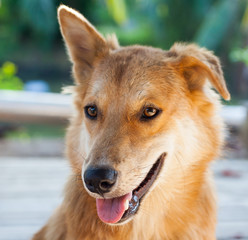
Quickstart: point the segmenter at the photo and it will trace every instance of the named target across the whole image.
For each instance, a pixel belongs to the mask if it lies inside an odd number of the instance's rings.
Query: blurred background
[[[70,71],[71,65],[67,57],[63,41],[60,33],[56,15],[57,7],[62,3],[80,11],[102,34],[116,33],[121,45],[140,44],[169,49],[175,41],[194,42],[213,51],[221,60],[226,81],[232,97],[231,102],[223,102],[225,106],[222,112],[228,131],[224,157],[229,159],[226,163],[215,168],[216,177],[220,192],[222,211],[219,218],[226,224],[219,226],[219,239],[248,239],[248,164],[248,41],[248,0],[0,0],[0,172],[0,213],[0,239],[24,239],[30,232],[30,224],[38,229],[50,214],[52,209],[58,204],[58,190],[62,187],[61,176],[67,172],[68,167],[59,163],[64,153],[64,135],[70,113],[71,96],[60,96],[61,88],[73,84]],[[58,174],[47,175],[47,168],[56,169]],[[231,186],[238,191],[227,192]],[[37,191],[37,185],[45,187]],[[230,200],[230,195],[238,197]],[[47,192],[47,186],[50,186],[50,193]],[[242,206],[238,206],[233,203],[239,202]],[[42,192],[50,197],[43,197]],[[14,176],[19,176],[18,182]],[[20,221],[25,225],[20,227]],[[229,212],[231,204],[233,210]],[[44,175],[47,182],[44,183]]]
[[[168,49],[175,41],[193,42],[212,50],[220,57],[228,87],[231,93],[232,101],[224,104],[234,105],[244,104],[248,97],[248,0],[242,0],[108,0],[0,0],[0,89],[36,91],[43,92],[61,92],[61,87],[73,84],[70,74],[70,66],[59,30],[56,13],[57,7],[62,3],[80,11],[104,34],[116,32],[121,45],[142,44]],[[10,125],[0,124],[0,137],[26,139],[33,137],[61,137],[64,133],[64,126],[39,125],[43,122],[38,121],[30,125],[30,118],[20,124]]]

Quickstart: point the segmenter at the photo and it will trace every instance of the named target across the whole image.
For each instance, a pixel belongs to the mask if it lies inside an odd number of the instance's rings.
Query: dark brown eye
[[[86,106],[85,109],[85,114],[88,118],[92,119],[96,119],[97,117],[97,107],[95,106]]]
[[[155,118],[153,117],[156,117],[159,112],[159,110],[153,107],[146,107],[143,112],[142,117],[143,120]]]

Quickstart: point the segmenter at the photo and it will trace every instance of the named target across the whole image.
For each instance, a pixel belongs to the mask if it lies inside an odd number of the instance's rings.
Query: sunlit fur
[[[67,154],[72,170],[72,175],[66,184],[64,200],[45,226],[34,236],[33,240],[92,240],[96,239],[107,240],[137,240],[146,239],[157,240],[161,239],[172,240],[215,240],[216,211],[215,195],[209,163],[218,157],[223,143],[223,124],[219,117],[220,103],[218,94],[211,89],[212,85],[227,101],[230,97],[223,76],[219,61],[210,51],[192,44],[176,44],[168,51],[140,46],[120,47],[115,36],[111,36],[106,39],[79,13],[65,6],[60,6],[58,13],[61,30],[72,62],[75,85],[71,90],[74,96],[75,112],[71,119],[66,138]],[[117,182],[112,191],[106,194],[106,198],[121,196],[135,189],[142,181],[152,166],[163,152],[167,153],[165,162],[158,177],[142,202],[137,214],[129,221],[121,225],[111,226],[104,223],[97,217],[95,198],[102,196],[86,191],[81,177],[88,165],[108,165],[116,169],[119,173]],[[148,121],[141,121],[142,109],[148,104],[163,110],[156,118]],[[89,120],[84,113],[84,106],[90,104],[97,105],[99,112],[97,120]]]

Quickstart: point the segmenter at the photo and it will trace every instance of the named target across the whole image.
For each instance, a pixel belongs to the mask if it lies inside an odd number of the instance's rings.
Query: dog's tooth
[[[130,200],[126,199],[125,205],[125,209],[126,211],[129,207],[129,201]]]

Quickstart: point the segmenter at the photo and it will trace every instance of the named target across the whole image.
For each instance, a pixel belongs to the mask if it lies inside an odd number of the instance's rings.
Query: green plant
[[[226,37],[238,14],[242,5],[239,0],[235,1],[229,0],[220,0],[213,4],[206,15],[203,19],[202,23],[197,32],[194,39],[199,45],[204,46],[210,49],[215,50],[223,43],[223,39]]]
[[[121,24],[125,23],[127,21],[127,17],[126,6],[125,0],[106,0],[106,4],[109,11],[109,12],[115,21],[116,23]]]
[[[231,61],[236,62],[241,62],[245,63],[246,66],[248,66],[248,47],[244,48],[238,48],[234,50],[230,53],[230,57]]]
[[[0,69],[0,89],[15,90],[22,90],[23,88],[23,83],[20,78],[19,79],[16,75],[17,71],[17,68],[15,64],[11,62],[5,62]]]

